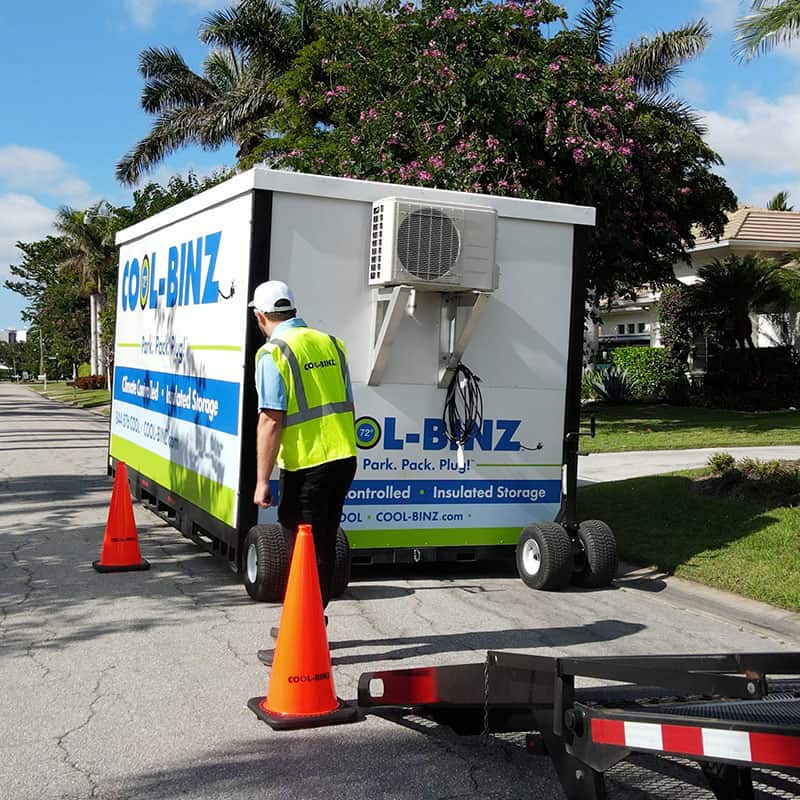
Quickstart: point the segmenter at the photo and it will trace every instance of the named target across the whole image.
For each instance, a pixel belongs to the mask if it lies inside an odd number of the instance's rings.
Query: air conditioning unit
[[[496,210],[484,207],[434,205],[393,197],[373,202],[369,278],[369,284],[376,286],[406,285],[433,291],[450,291],[469,290],[492,291],[497,288],[497,270],[495,260],[496,226]]]

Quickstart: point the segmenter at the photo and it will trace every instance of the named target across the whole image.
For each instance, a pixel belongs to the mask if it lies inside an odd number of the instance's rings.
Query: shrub
[[[103,375],[91,375],[87,376],[78,376],[75,381],[75,386],[80,389],[102,389],[106,388],[106,377]]]
[[[89,377],[91,374],[91,367],[89,363],[84,362],[79,365],[77,371],[77,378]]]
[[[681,365],[663,348],[641,347],[623,347],[614,349],[611,355],[612,365],[626,372],[632,385],[633,393],[637,399],[650,400],[681,400],[688,399],[688,383]]]
[[[731,454],[724,452],[718,452],[709,457],[708,464],[715,474],[722,475],[732,472],[735,468],[736,462],[735,458]]]
[[[622,403],[631,399],[633,395],[633,385],[626,372],[615,367],[602,370],[594,370],[586,373],[585,378],[595,397],[599,399],[614,403]]]

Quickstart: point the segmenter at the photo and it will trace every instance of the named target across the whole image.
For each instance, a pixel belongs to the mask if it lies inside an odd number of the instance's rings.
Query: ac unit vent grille
[[[382,204],[378,204],[373,207],[370,259],[370,281],[377,280],[381,277],[381,265],[384,219],[384,208]]]
[[[457,229],[450,218],[435,208],[423,208],[412,212],[400,223],[397,236],[397,256],[405,269],[420,280],[433,281],[440,280],[452,270],[459,258],[461,247],[460,237]],[[373,237],[372,247],[374,260],[376,243]],[[375,267],[371,261],[371,276]],[[375,221],[373,217],[373,233],[375,230]]]

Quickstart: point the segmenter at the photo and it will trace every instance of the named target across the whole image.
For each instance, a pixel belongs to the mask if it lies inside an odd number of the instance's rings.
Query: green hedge
[[[621,347],[613,350],[611,354],[612,365],[626,373],[633,387],[635,398],[642,400],[657,400],[673,402],[681,402],[688,393],[688,385],[682,366],[673,358],[665,348],[641,347]]]

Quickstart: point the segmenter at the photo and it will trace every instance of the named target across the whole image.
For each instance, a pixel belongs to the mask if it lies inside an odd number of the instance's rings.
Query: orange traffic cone
[[[313,538],[310,525],[300,525],[295,543],[267,696],[249,699],[248,706],[261,720],[277,730],[286,729],[309,728],[355,721],[358,715],[357,708],[346,705],[336,697],[325,626]]]
[[[127,476],[126,464],[119,462],[116,471],[104,540],[100,560],[93,562],[93,567],[99,572],[111,572],[141,570],[149,570],[150,564],[141,557]]]

